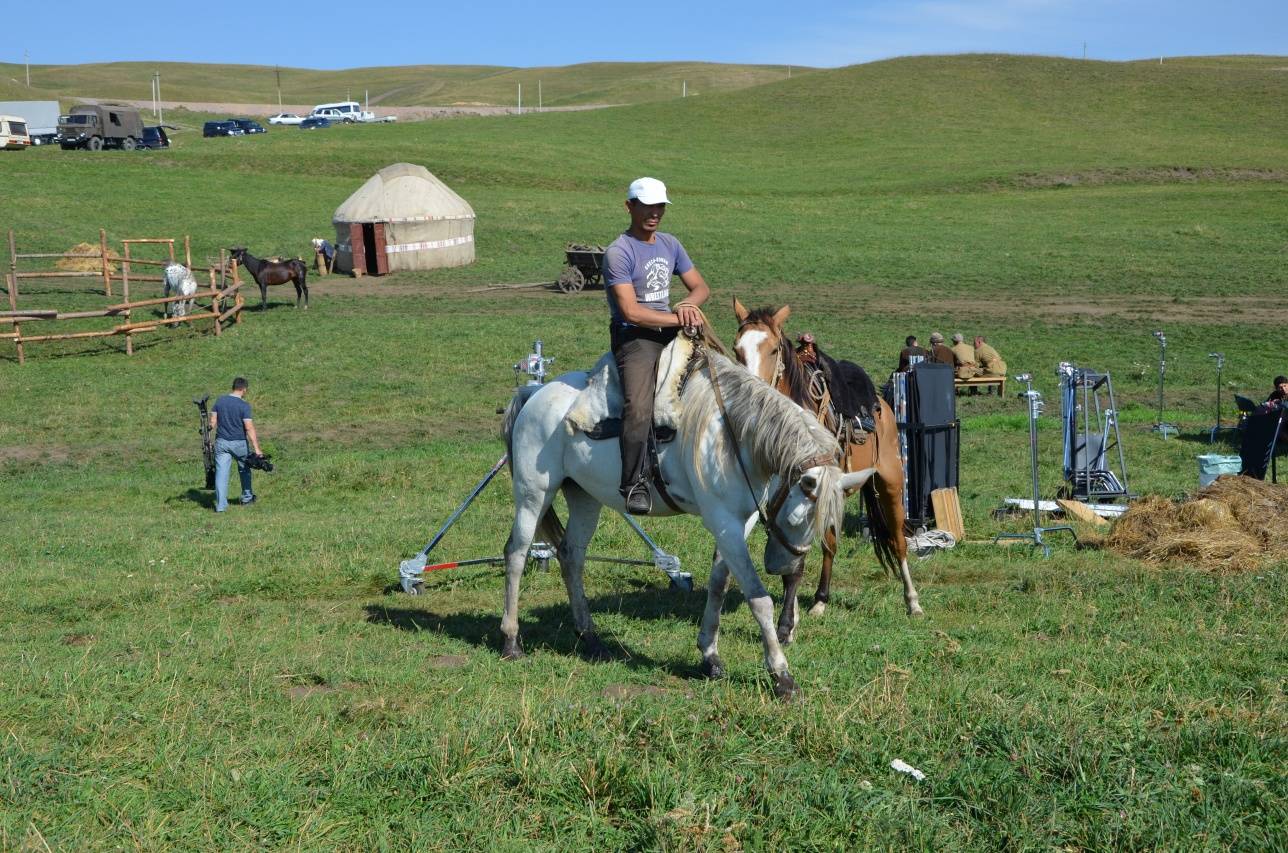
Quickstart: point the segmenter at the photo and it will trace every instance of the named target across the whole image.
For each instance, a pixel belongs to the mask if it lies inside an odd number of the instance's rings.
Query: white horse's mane
[[[801,472],[795,467],[809,458],[836,456],[837,440],[798,405],[774,388],[723,355],[707,349],[705,355],[714,369],[727,418],[740,446],[751,456],[753,463],[763,471],[783,477],[796,477]],[[694,471],[702,473],[699,438],[720,411],[707,367],[696,366],[683,389],[680,434],[692,437]],[[840,468],[828,465],[825,469],[817,490],[816,532],[820,534],[830,525],[839,531],[843,510],[843,496],[839,487]],[[730,467],[737,466],[725,430],[720,430],[713,451],[727,457]],[[741,474],[736,474],[735,481],[742,480]]]

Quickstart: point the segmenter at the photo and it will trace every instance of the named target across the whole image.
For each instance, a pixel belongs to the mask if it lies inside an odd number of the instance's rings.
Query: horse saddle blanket
[[[565,418],[571,432],[579,431],[596,440],[620,436],[624,398],[615,360],[611,352],[601,357],[589,374],[587,385],[578,395]],[[681,408],[680,395],[688,364],[694,353],[694,343],[684,336],[678,336],[660,353],[656,381],[654,403],[654,432],[659,441],[669,440],[678,428]]]

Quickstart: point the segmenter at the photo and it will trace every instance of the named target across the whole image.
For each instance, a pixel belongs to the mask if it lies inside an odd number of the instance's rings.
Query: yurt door
[[[370,275],[387,275],[389,270],[384,223],[355,223],[350,226],[351,232],[350,236],[354,269]]]
[[[350,223],[350,248],[352,260],[352,267],[355,275],[362,275],[367,273],[367,265],[363,229],[363,225],[359,223]]]
[[[384,223],[375,223],[366,227],[372,229],[372,238],[373,244],[368,255],[370,267],[370,271],[377,275],[387,275],[389,271],[387,248]]]

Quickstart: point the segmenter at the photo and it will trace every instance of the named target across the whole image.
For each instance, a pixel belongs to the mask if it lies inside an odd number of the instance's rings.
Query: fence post
[[[129,272],[130,246],[129,242],[123,242],[122,277],[122,284],[123,302],[130,303]],[[132,341],[132,331],[128,328],[131,322],[131,310],[127,307],[124,311],[125,324],[127,328],[125,333],[126,341],[126,354],[131,356],[133,352]]]
[[[105,296],[112,297],[111,288],[110,270],[105,229],[100,229],[100,250],[102,266],[102,274],[104,282]]]
[[[190,235],[184,235],[184,249],[186,266],[191,270],[192,266],[190,240]]]
[[[17,311],[17,279],[15,273],[9,273],[6,277],[9,304],[12,311]],[[19,323],[15,320],[12,325],[18,360],[19,365],[24,364],[24,349],[21,340],[21,328]],[[10,240],[12,241],[14,233],[10,230]]]
[[[8,230],[8,243],[10,255],[10,272],[14,277],[15,283],[17,279],[17,258],[15,232],[12,228]]]
[[[211,310],[215,314],[214,321],[214,330],[216,338],[221,336],[221,325],[220,314],[222,310],[222,301],[218,295],[214,268],[209,268],[209,279],[212,297]]]

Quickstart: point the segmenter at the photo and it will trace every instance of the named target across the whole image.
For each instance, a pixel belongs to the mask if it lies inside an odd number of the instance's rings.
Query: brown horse
[[[254,279],[258,285],[261,293],[261,310],[266,309],[267,287],[275,285],[294,283],[297,295],[296,308],[300,307],[301,297],[305,308],[308,309],[307,267],[301,259],[292,259],[288,261],[259,259],[251,254],[243,246],[229,249],[232,258],[244,268]]]
[[[910,616],[923,615],[910,574],[904,528],[906,516],[903,504],[903,465],[899,454],[898,433],[893,411],[873,393],[873,431],[864,436],[844,427],[843,418],[832,403],[832,391],[805,358],[813,353],[797,353],[783,330],[791,308],[747,310],[735,297],[734,309],[739,325],[734,347],[737,359],[753,373],[818,417],[821,423],[839,437],[843,457],[842,470],[847,472],[876,467],[876,474],[863,488],[875,553],[881,565],[902,580],[907,611]],[[778,625],[779,642],[791,642],[797,624],[796,594],[803,575],[803,561],[800,572],[784,577],[784,606]],[[810,614],[822,614],[829,599],[831,575],[838,531],[831,529],[824,535],[822,572]]]

